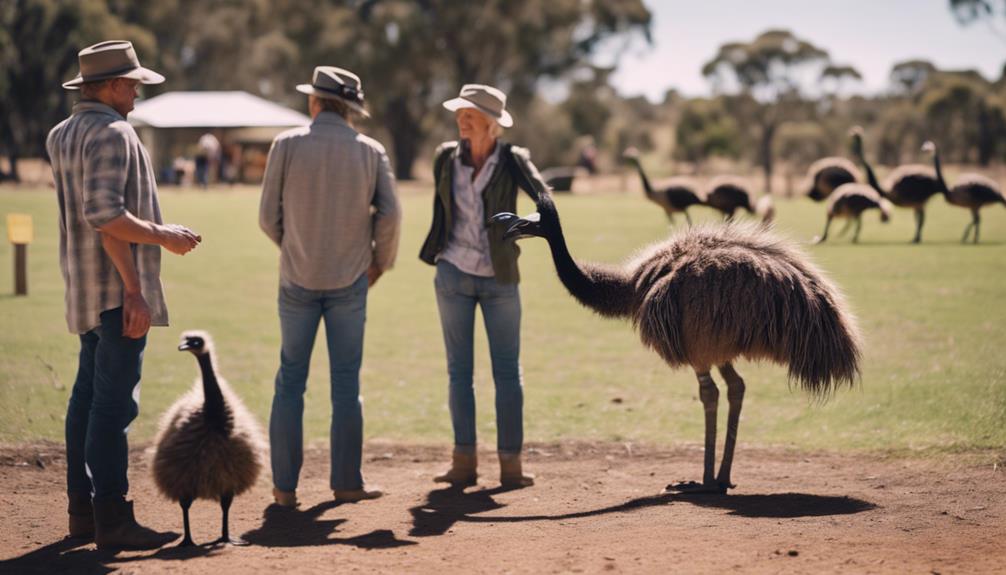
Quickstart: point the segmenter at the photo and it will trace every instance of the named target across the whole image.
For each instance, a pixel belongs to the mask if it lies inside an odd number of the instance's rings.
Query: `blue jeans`
[[[332,490],[351,490],[363,487],[361,469],[363,430],[362,408],[359,396],[359,372],[362,361],[368,280],[365,274],[348,287],[332,290],[310,290],[291,284],[281,284],[278,298],[282,340],[280,367],[277,374],[269,428],[273,479],[276,489],[295,492],[303,459],[303,424],[304,396],[312,352],[320,321],[324,318],[330,366],[332,417],[330,433],[331,466],[330,485]]]
[[[125,338],[122,334],[122,307],[100,313],[101,325],[80,337],[81,344],[78,371],[68,404],[65,426],[68,492],[91,493],[96,500],[124,497],[128,491],[128,450],[127,437],[128,427],[138,414],[139,387],[146,337],[138,339]]]
[[[523,402],[522,373],[519,360],[521,307],[518,286],[514,284],[501,284],[491,277],[487,278],[467,274],[448,262],[440,259],[437,264],[435,286],[447,357],[449,380],[449,404],[454,433],[455,449],[461,452],[474,452],[476,444],[476,417],[473,381],[473,348],[475,308],[481,306],[489,345],[495,388],[495,403],[498,451],[504,453],[520,453],[523,441]]]

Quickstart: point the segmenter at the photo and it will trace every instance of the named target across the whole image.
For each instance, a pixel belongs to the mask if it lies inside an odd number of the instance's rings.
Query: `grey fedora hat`
[[[139,80],[142,84],[159,84],[165,81],[164,76],[141,66],[131,42],[113,40],[103,42],[87,47],[78,53],[80,71],[76,77],[62,85],[65,89],[76,90],[84,83],[121,77]]]
[[[344,101],[350,108],[364,117],[371,117],[365,106],[364,95],[360,79],[356,74],[341,68],[330,66],[319,66],[314,69],[312,84],[300,84],[296,86],[297,91],[306,94],[313,95],[320,98],[337,99]]]
[[[443,105],[447,110],[454,111],[465,108],[474,108],[493,118],[502,126],[508,128],[513,126],[513,119],[510,113],[505,109],[507,96],[500,90],[491,86],[479,84],[466,84],[462,88],[458,97],[444,102]]]

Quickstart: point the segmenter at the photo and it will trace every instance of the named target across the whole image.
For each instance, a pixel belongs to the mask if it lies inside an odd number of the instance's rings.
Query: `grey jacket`
[[[383,271],[394,264],[399,240],[401,213],[389,160],[382,145],[375,140],[359,133],[337,114],[322,111],[309,126],[289,130],[276,137],[268,156],[260,207],[260,227],[281,249],[280,275],[282,281],[313,290],[338,289],[352,284],[373,262]]]

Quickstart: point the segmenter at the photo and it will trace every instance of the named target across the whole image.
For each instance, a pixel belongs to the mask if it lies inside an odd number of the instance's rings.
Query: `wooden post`
[[[14,246],[15,255],[14,262],[15,295],[28,295],[27,269],[27,247],[33,239],[33,230],[32,219],[30,215],[13,213],[7,215],[8,239]]]

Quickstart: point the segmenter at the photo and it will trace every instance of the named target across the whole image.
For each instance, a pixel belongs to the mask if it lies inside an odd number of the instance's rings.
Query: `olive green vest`
[[[518,186],[522,189],[535,201],[543,193],[548,194],[548,187],[530,160],[529,152],[525,149],[500,141],[500,159],[482,194],[484,214],[488,235],[491,260],[496,280],[503,284],[519,283],[519,271],[516,263],[521,251],[514,241],[503,240],[505,226],[489,223],[490,218],[500,212],[516,212]],[[447,142],[437,148],[434,164],[435,189],[432,226],[419,254],[421,260],[431,265],[435,265],[437,255],[444,249],[453,223],[453,172],[454,160],[461,151],[457,142]]]

